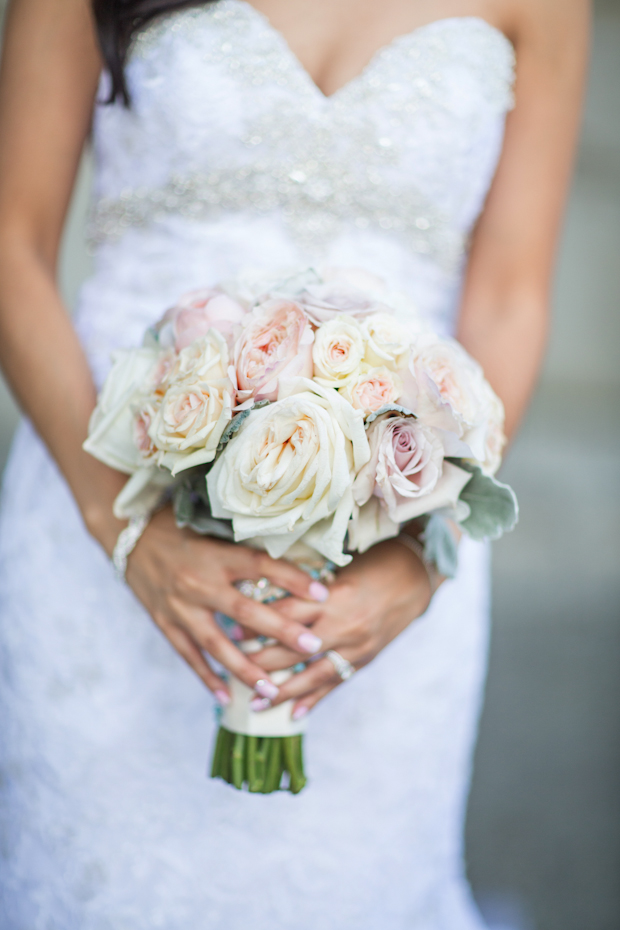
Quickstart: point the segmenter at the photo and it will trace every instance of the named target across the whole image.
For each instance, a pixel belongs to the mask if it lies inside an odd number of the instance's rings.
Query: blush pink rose
[[[368,427],[367,435],[371,451],[370,461],[360,471],[354,484],[353,492],[356,503],[361,506],[374,496],[379,498],[392,521],[401,523],[441,507],[453,506],[469,477],[468,473],[444,461],[444,448],[435,430],[422,425],[413,417],[392,416],[388,414],[378,418]]]
[[[353,381],[340,390],[341,395],[351,403],[354,408],[362,410],[365,416],[380,409],[388,404],[394,404],[402,392],[402,383],[398,375],[383,366],[378,368],[371,368],[363,372]]]
[[[149,432],[155,414],[156,408],[153,404],[147,403],[140,408],[137,413],[134,422],[134,439],[139,452],[144,461],[153,460],[157,453],[157,449],[150,436]]]
[[[391,308],[376,299],[373,295],[346,282],[335,280],[331,282],[307,286],[297,298],[299,303],[310,319],[317,327],[343,314],[359,320],[377,313],[392,313]]]
[[[210,328],[214,328],[227,338],[231,338],[236,328],[244,319],[246,311],[242,305],[217,289],[203,289],[185,294],[176,306],[167,311],[163,318],[160,333],[160,340],[165,329],[171,328],[171,339],[177,352],[190,345],[193,341],[206,335]]]
[[[234,367],[237,380],[238,400],[276,400],[280,381],[285,378],[300,377],[311,378],[313,369],[312,350],[314,335],[307,317],[296,303],[282,299],[269,299],[255,308],[247,315],[242,332],[236,343],[234,351]]]

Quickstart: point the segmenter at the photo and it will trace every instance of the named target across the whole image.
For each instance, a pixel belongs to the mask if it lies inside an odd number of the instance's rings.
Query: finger
[[[293,676],[281,685],[278,697],[271,702],[274,706],[287,700],[298,699],[325,685],[337,683],[340,679],[329,659],[323,658],[312,663],[303,671]]]
[[[306,626],[316,622],[321,616],[322,612],[325,608],[321,605],[315,602],[307,601],[295,596],[291,596],[283,599],[272,604],[272,608],[280,615],[288,619],[302,624]]]
[[[271,607],[246,597],[231,586],[223,588],[212,594],[210,606],[235,620],[243,627],[248,627],[254,632],[277,640],[299,655],[314,655],[322,650],[322,640],[301,624],[283,617]]]
[[[213,670],[204,656],[200,648],[186,631],[171,623],[164,631],[166,636],[175,649],[200,678],[222,705],[230,702],[230,695],[226,684]]]
[[[291,716],[293,720],[297,721],[304,717],[308,712],[318,704],[318,702],[343,683],[342,680],[338,682],[327,684],[306,696],[301,700],[297,702],[293,708]]]
[[[329,589],[322,583],[313,579],[305,572],[293,564],[282,559],[273,559],[265,553],[257,552],[255,558],[255,564],[254,573],[251,580],[257,580],[261,577],[266,577],[273,583],[299,597],[321,603],[329,598]]]
[[[271,700],[276,700],[280,690],[269,678],[265,671],[244,655],[238,647],[232,643],[217,625],[208,611],[185,602],[172,599],[171,603],[178,619],[177,625],[181,624],[198,646],[216,660],[242,682],[262,696]]]
[[[299,663],[302,659],[298,653],[278,645],[263,649],[259,652],[253,654],[252,658],[254,662],[262,668],[269,672],[277,670],[287,669]]]

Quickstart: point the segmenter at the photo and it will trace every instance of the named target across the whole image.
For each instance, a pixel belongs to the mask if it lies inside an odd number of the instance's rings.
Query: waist
[[[435,328],[445,333],[452,328],[461,274],[449,273],[430,257],[412,251],[406,240],[392,232],[345,226],[334,236],[324,240],[322,250],[307,249],[293,237],[285,221],[278,214],[258,215],[231,211],[215,219],[187,218],[175,213],[166,214],[143,227],[129,227],[120,237],[103,240],[95,249],[95,271],[82,287],[77,304],[75,322],[98,383],[106,376],[111,352],[116,348],[140,345],[144,331],[186,292],[227,280],[244,272],[287,272],[310,266],[350,266],[361,267],[384,279],[391,289],[406,293]]]

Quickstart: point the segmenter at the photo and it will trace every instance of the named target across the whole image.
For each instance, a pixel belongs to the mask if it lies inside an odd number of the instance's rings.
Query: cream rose
[[[361,414],[331,389],[323,389],[307,378],[287,382],[277,402],[251,412],[237,435],[228,444],[209,473],[207,480],[212,512],[215,517],[232,519],[236,541],[250,539],[266,548],[272,557],[281,557],[291,545],[301,538],[316,551],[340,565],[346,564],[351,558],[343,554],[343,543],[353,505],[352,488],[355,475],[368,459],[369,451]]]
[[[402,392],[402,382],[396,374],[385,367],[371,368],[364,366],[362,372],[340,390],[340,394],[356,409],[361,410],[365,416],[380,409],[388,404],[394,404]]]
[[[232,416],[231,403],[232,386],[226,377],[217,381],[173,384],[167,391],[148,430],[148,435],[158,450],[158,465],[170,469],[173,476],[179,472],[193,466],[210,462],[214,459],[221,436]]]
[[[442,443],[436,431],[419,423],[414,417],[405,417],[386,414],[373,421],[367,431],[371,454],[369,462],[362,468],[355,481],[353,492],[356,503],[362,507],[373,495],[380,498],[391,520],[398,524],[440,507],[454,506],[462,489],[470,478],[470,474],[445,461]]]
[[[118,350],[113,357],[113,366],[105,382],[90,420],[88,437],[83,448],[99,460],[119,471],[130,474],[143,465],[142,457],[136,444],[134,431],[135,407],[141,404],[146,394],[151,390],[160,357],[159,351],[150,347],[136,350]]]
[[[359,323],[351,317],[344,315],[324,324],[316,331],[313,350],[314,378],[324,387],[343,387],[361,373],[361,366],[365,349],[363,334]]]
[[[159,326],[159,341],[165,347],[173,345],[177,353],[188,346],[195,340],[205,336],[212,327],[229,340],[238,326],[243,321],[246,311],[242,305],[218,289],[205,289],[191,292],[183,296],[177,305],[166,312]]]
[[[206,335],[195,340],[180,352],[170,367],[167,374],[162,382],[162,386],[166,389],[181,382],[188,383],[200,381],[211,381],[218,380],[228,377],[229,355],[227,343],[223,335],[215,329],[210,329]]]
[[[276,400],[280,379],[299,376],[311,378],[313,369],[312,356],[313,332],[307,317],[297,304],[291,301],[272,299],[256,307],[246,318],[242,332],[235,345],[234,364],[240,400],[251,397],[255,400]]]
[[[399,371],[407,368],[409,362],[411,339],[406,327],[390,314],[382,313],[373,315],[362,321],[361,326],[366,345],[364,361],[374,367],[385,367],[393,371]]]

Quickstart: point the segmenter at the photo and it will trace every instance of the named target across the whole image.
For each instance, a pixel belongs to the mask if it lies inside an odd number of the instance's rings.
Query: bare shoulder
[[[582,57],[588,45],[591,5],[590,0],[507,0],[506,9],[511,25],[512,36],[518,52],[537,58],[541,63],[545,62],[551,67],[564,67],[566,62],[576,57]]]

